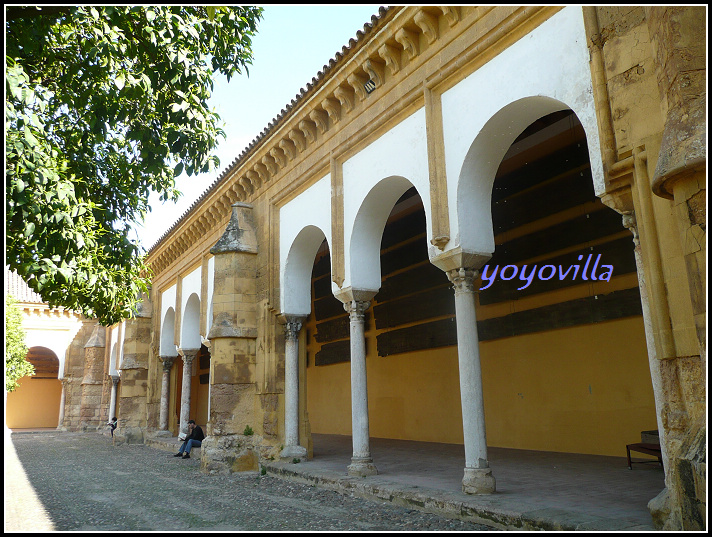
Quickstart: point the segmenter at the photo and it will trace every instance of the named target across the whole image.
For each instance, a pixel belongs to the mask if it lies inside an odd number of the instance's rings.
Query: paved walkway
[[[484,526],[393,505],[387,502],[375,502],[254,472],[228,475],[210,475],[201,473],[199,459],[175,459],[172,454],[144,445],[112,444],[110,438],[97,433],[73,433],[41,432],[6,435],[5,466],[5,532],[81,531],[85,532],[122,531],[365,531],[488,531]]]
[[[307,483],[312,483],[342,491],[353,491],[368,497],[387,498],[402,505],[420,505],[431,511],[510,528],[647,531],[653,530],[647,503],[664,488],[664,472],[658,464],[637,464],[629,471],[625,457],[611,457],[492,448],[487,449],[498,492],[492,495],[474,496],[462,494],[461,487],[464,463],[464,447],[457,445],[378,439],[371,439],[372,456],[380,475],[366,478],[350,478],[345,474],[352,450],[350,436],[314,435],[314,459],[296,464],[274,463],[267,465],[271,472]]]
[[[490,448],[490,462],[497,481],[497,493],[485,496],[470,496],[460,492],[464,455],[462,446],[377,439],[371,439],[372,454],[380,475],[356,479],[345,475],[351,452],[351,437],[314,434],[314,460],[295,463],[267,462],[267,476],[249,475],[212,476],[199,472],[199,451],[189,462],[176,459],[154,447],[175,451],[176,439],[162,440],[164,444],[111,446],[110,439],[96,434],[62,433],[12,435],[19,457],[41,501],[32,507],[33,517],[24,517],[34,525],[50,523],[60,530],[127,529],[178,529],[182,528],[275,530],[373,530],[377,529],[416,530],[484,530],[478,522],[494,528],[566,530],[645,531],[653,530],[646,503],[664,487],[663,470],[656,464],[636,465],[629,471],[625,457],[604,457]],[[65,505],[42,488],[49,482],[57,483],[57,465],[64,466],[63,475],[77,490],[88,487],[85,498],[99,512],[82,521],[83,508]],[[8,493],[17,496],[16,488],[7,489],[10,467],[6,445],[6,517],[14,511],[8,505]],[[278,508],[287,507],[285,521],[275,523]],[[197,487],[193,493],[180,494],[185,482]],[[72,474],[73,468],[88,480],[88,486]],[[183,513],[181,496],[185,499],[190,515]],[[219,498],[217,504],[210,500],[203,503],[204,496]],[[121,514],[119,521],[105,506]],[[139,506],[130,505],[129,497],[138,501]],[[372,501],[350,504],[364,497]],[[237,506],[242,518],[234,514]]]
[[[27,478],[24,470],[17,457],[16,451],[11,438],[11,431],[5,427],[4,452],[4,491],[5,513],[5,531],[40,532],[54,531],[56,529],[49,515],[38,497],[34,488]]]

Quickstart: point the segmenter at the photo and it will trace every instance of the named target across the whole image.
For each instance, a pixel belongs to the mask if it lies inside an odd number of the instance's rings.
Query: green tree
[[[21,377],[35,374],[34,366],[30,362],[26,360],[28,349],[25,343],[25,333],[22,327],[22,315],[19,309],[15,305],[15,301],[11,295],[6,295],[5,326],[6,384],[6,392],[12,392],[19,386],[18,381]]]
[[[131,315],[140,293],[146,291],[150,275],[140,246],[129,238],[131,224],[143,220],[151,191],[160,193],[162,200],[177,200],[175,177],[186,171],[188,176],[209,171],[220,163],[212,154],[224,132],[218,126],[219,116],[207,106],[218,72],[228,78],[247,70],[252,60],[251,42],[263,9],[254,7],[128,6],[70,7],[6,7],[6,208],[7,262],[50,306],[64,306],[109,326]]]

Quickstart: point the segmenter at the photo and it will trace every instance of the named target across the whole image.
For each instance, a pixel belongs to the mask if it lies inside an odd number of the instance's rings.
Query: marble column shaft
[[[299,444],[299,335],[304,318],[300,316],[288,316],[285,326],[285,448],[280,455],[284,458],[306,457],[306,449]]]
[[[120,375],[110,375],[112,381],[112,385],[110,398],[109,417],[108,415],[109,420],[116,416],[117,390],[117,387],[120,379]]]
[[[182,349],[178,351],[183,356],[183,369],[182,386],[181,399],[180,422],[180,432],[187,432],[188,421],[190,418],[191,394],[192,366],[193,361],[197,355],[199,349]]]
[[[463,490],[468,493],[485,493],[494,492],[495,483],[488,465],[485,425],[484,405],[474,292],[474,280],[478,273],[474,269],[460,268],[446,272],[449,279],[453,284],[455,295],[459,370],[465,453],[465,476],[463,480]]]
[[[352,463],[348,468],[348,474],[361,476],[377,474],[377,468],[373,465],[370,451],[366,361],[366,352],[364,326],[364,314],[370,305],[370,301],[352,300],[343,304],[350,317],[351,389],[352,415],[352,432],[353,450]]]
[[[160,358],[163,364],[162,383],[159,420],[159,430],[168,430],[168,416],[169,406],[170,384],[170,372],[176,357],[172,356],[161,356]]]
[[[59,412],[57,429],[62,429],[64,420],[66,397],[67,387],[67,379],[65,378],[60,379],[62,387]]]

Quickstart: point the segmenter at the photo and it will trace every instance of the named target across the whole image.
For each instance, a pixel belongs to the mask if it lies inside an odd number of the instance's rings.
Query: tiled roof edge
[[[341,52],[336,52],[334,58],[329,60],[329,64],[323,66],[323,70],[318,72],[316,77],[313,77],[311,83],[306,83],[306,89],[301,88],[299,93],[281,111],[242,152],[233,162],[222,171],[218,177],[193,203],[181,216],[154,244],[147,252],[148,256],[175,230],[196,207],[200,205],[225,177],[229,175],[260,146],[262,142],[281,121],[317,87],[334,67],[343,62],[346,57],[360,44],[365,36],[370,33],[387,12],[392,8],[388,6],[381,6],[377,15],[371,16],[371,23],[365,23],[363,29],[356,32],[356,39],[350,38],[347,46],[343,46]]]

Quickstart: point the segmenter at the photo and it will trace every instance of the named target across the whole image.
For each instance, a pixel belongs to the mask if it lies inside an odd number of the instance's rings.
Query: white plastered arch
[[[118,342],[113,342],[111,346],[110,358],[109,369],[109,374],[112,375],[117,374],[118,370],[120,369],[118,361],[118,346],[119,348]]]
[[[603,173],[582,10],[578,6],[564,9],[442,95],[443,122],[450,228],[450,241],[445,248],[445,252],[459,247],[463,251],[489,256],[495,251],[491,214],[492,183],[500,162],[511,144],[526,127],[540,117],[559,110],[572,109],[586,132],[595,192],[603,191]]]
[[[46,344],[36,344],[32,345],[28,344],[27,337],[25,341],[27,348],[28,355],[33,349],[42,349],[51,352],[58,365],[58,379],[62,379],[62,368],[63,362],[57,354],[57,352],[51,347]]]
[[[184,349],[199,349],[201,345],[200,322],[200,301],[201,293],[202,271],[200,266],[190,273],[183,277],[181,281],[181,309],[179,333],[179,348]]]
[[[25,343],[29,350],[34,347],[42,347],[52,351],[59,361],[59,369],[58,378],[60,379],[64,377],[63,373],[64,371],[66,352],[76,331],[72,333],[68,331],[40,330],[29,329],[25,331]]]
[[[181,326],[180,349],[198,349],[201,347],[200,324],[200,299],[198,294],[193,292],[186,300],[183,309],[181,317]]]
[[[414,186],[422,199],[426,216],[427,241],[432,239],[430,194],[425,109],[421,108],[344,163],[343,168],[344,200],[345,280],[341,287],[356,290],[377,291],[380,287],[380,249],[382,234],[387,219],[396,201],[405,191]],[[340,289],[332,283],[332,289],[336,295]]]
[[[481,254],[492,254],[495,248],[491,209],[491,199],[495,176],[502,160],[513,142],[523,130],[536,120],[548,114],[568,108],[565,104],[545,97],[529,97],[510,104],[499,111],[484,125],[467,154],[460,173],[457,188],[457,211],[460,218],[459,235],[460,243],[465,251]]]
[[[296,237],[291,247],[286,260],[283,280],[284,290],[283,313],[293,315],[308,315],[311,311],[311,276],[316,254],[326,237],[323,231],[319,228],[310,225],[303,228]]]
[[[294,315],[308,315],[311,311],[311,276],[315,255],[325,238],[331,249],[331,176],[328,174],[280,209],[280,309],[282,313]]]
[[[356,290],[379,291],[381,283],[380,256],[382,237],[387,220],[397,200],[408,190],[414,186],[408,179],[398,176],[393,176],[382,180],[373,187],[364,200],[356,215],[351,234],[349,251],[351,282],[350,287]]]
[[[176,346],[174,343],[175,315],[175,311],[173,307],[168,307],[164,315],[161,327],[160,347],[159,356],[172,356],[174,357],[178,355]]]
[[[177,291],[177,285],[172,285],[161,293],[161,318],[160,347],[159,356],[177,356],[177,349],[174,340],[175,318]]]

